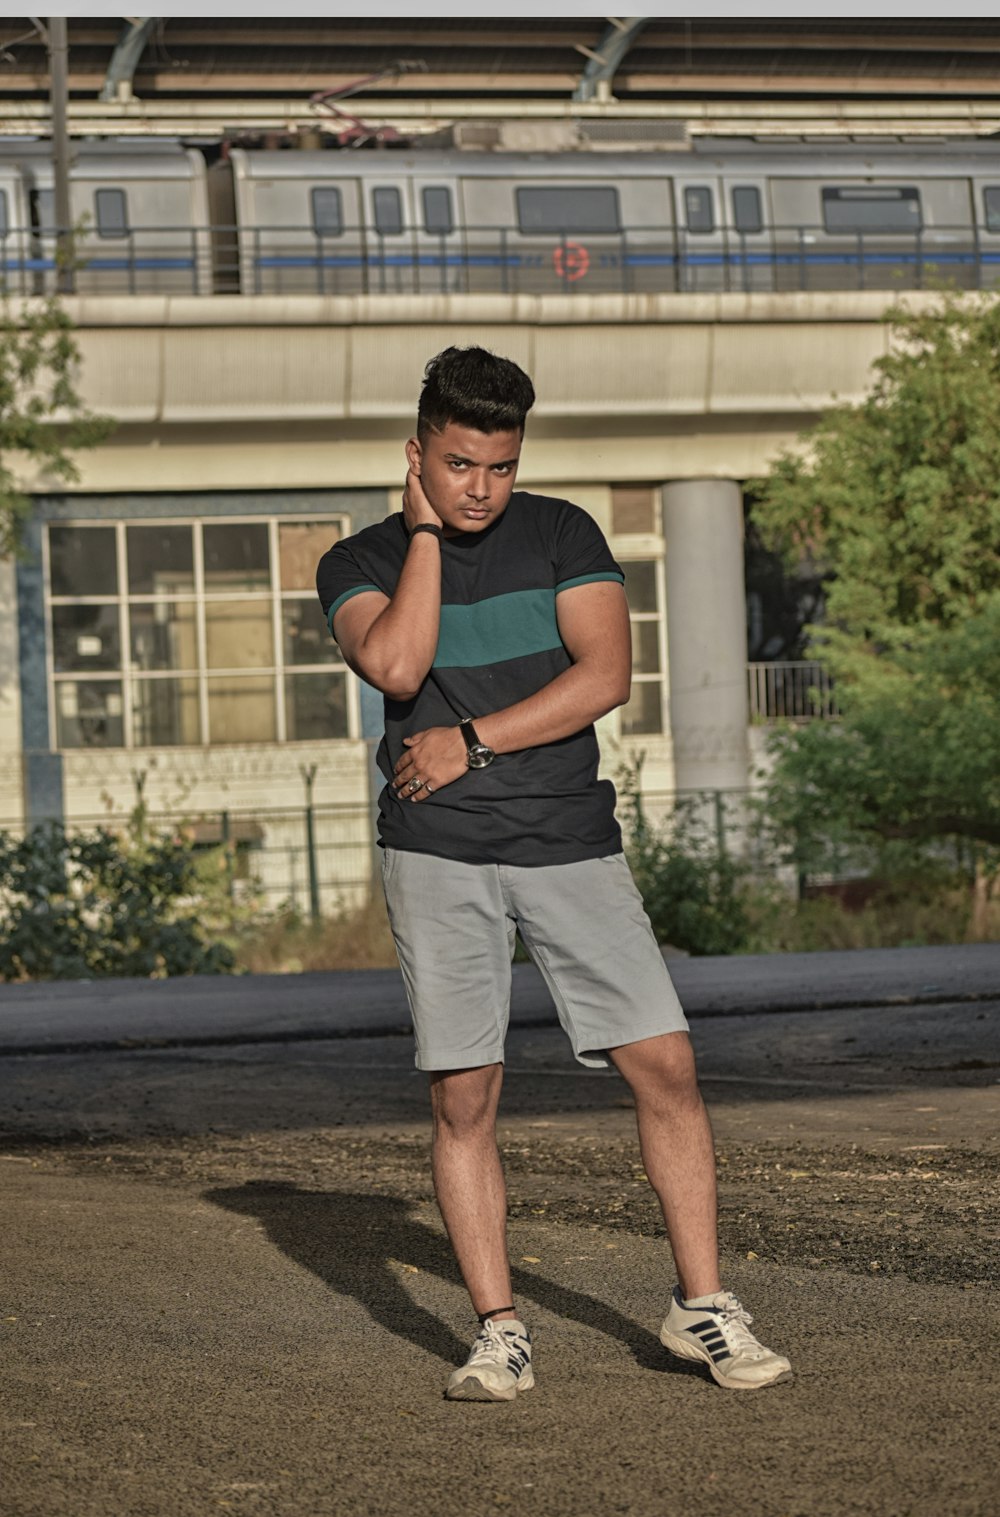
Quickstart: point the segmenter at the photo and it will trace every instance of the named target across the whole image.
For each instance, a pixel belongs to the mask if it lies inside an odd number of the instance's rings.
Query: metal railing
[[[747,853],[750,806],[754,792],[747,787],[642,791],[641,807],[644,820],[656,833],[668,835],[679,824],[687,839],[722,855],[743,856]],[[620,794],[618,810],[627,848],[631,841],[632,812]]]
[[[324,231],[308,225],[150,225],[131,227],[115,238],[74,230],[74,284],[79,293],[280,294],[332,294],[766,292],[918,289],[946,280],[968,290],[1000,286],[1000,233],[985,233],[971,225],[938,226],[906,232],[828,233],[822,225],[769,225],[754,233],[724,227],[709,233],[691,233],[680,227],[640,226],[597,232],[570,229],[543,235],[495,225],[457,226],[451,231],[428,232],[415,225],[392,234],[357,224]],[[10,227],[0,230],[0,279],[7,294],[35,296],[56,289],[56,229]]]
[[[823,665],[813,660],[748,664],[750,722],[774,722],[782,719],[801,721],[823,718],[836,718],[839,714],[831,677]]]
[[[66,817],[65,828],[74,834],[104,828],[123,837],[136,838],[138,825],[148,837],[178,836],[192,843],[196,851],[212,856],[216,884],[234,905],[251,904],[272,911],[286,906],[313,918],[359,904],[372,885],[373,819],[368,806],[319,804],[296,807],[174,813],[148,812],[138,824],[135,812]],[[0,830],[23,836],[25,826],[0,824]]]

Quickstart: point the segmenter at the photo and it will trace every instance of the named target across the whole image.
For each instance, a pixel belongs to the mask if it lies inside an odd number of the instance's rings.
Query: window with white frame
[[[625,575],[625,587],[629,606],[632,640],[632,687],[629,701],[621,710],[621,731],[623,736],[659,733],[663,732],[663,634],[662,559],[629,559],[621,557],[620,562]]]
[[[631,626],[633,665],[631,697],[620,715],[622,736],[657,734],[663,732],[665,655],[664,634],[663,542],[653,486],[632,484],[611,486],[612,548],[624,571]]]
[[[190,521],[175,518],[110,524],[54,523],[48,527],[47,584],[53,732],[57,748],[149,747],[347,738],[356,732],[356,698],[337,647],[326,628],[314,585],[318,558],[343,534],[344,520],[256,518]]]

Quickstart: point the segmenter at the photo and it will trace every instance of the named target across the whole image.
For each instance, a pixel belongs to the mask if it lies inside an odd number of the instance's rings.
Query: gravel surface
[[[511,1032],[500,1138],[509,1183],[515,1292],[535,1335],[538,1388],[507,1407],[445,1403],[440,1395],[450,1367],[464,1358],[474,1327],[429,1188],[426,1079],[413,1071],[409,1041],[393,1036],[25,1055],[0,1060],[4,1097],[0,1155],[6,1405],[2,1415],[2,1517],[194,1517],[223,1510],[272,1517],[424,1517],[524,1507],[541,1516],[715,1517],[746,1508],[770,1517],[996,1517],[998,1462],[1000,1004],[977,997],[938,1004],[709,1017],[692,1027],[718,1146],[724,1276],[750,1307],[761,1339],[792,1357],[795,1381],[749,1396],[727,1392],[660,1349],[657,1334],[673,1279],[661,1218],[640,1166],[629,1094],[618,1077],[577,1067],[557,1029],[530,1026]]]

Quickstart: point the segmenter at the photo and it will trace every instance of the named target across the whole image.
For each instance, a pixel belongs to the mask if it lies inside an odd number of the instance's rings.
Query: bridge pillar
[[[739,789],[748,785],[748,709],[742,494],[739,483],[727,480],[697,479],[664,484],[662,505],[665,542],[666,605],[671,729],[677,790]]]

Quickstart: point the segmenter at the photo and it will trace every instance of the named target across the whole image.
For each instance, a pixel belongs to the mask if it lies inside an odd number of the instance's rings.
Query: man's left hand
[[[419,802],[458,778],[468,770],[467,751],[464,739],[457,727],[433,727],[403,739],[407,750],[395,766],[392,784],[399,799]]]

